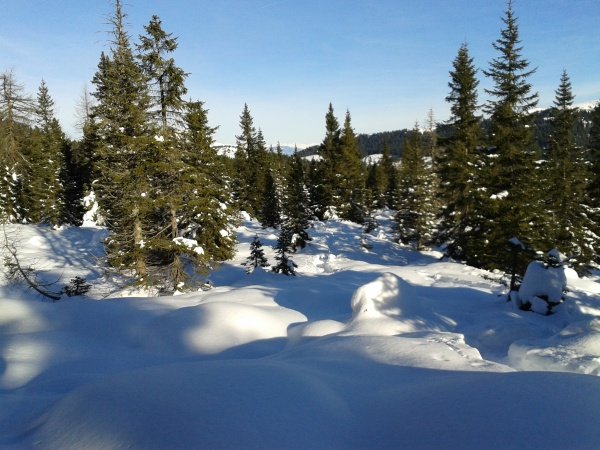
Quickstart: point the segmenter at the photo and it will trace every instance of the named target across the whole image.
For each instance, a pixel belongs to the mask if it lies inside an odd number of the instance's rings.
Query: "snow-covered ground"
[[[102,267],[101,229],[16,226],[21,257],[34,262],[46,280],[69,280],[79,274],[95,284],[87,297],[66,297],[54,304],[5,282],[0,291],[0,448],[102,449],[113,448],[165,449],[186,448],[282,449],[301,448],[597,448],[600,442],[600,282],[569,275],[567,299],[549,316],[521,311],[506,301],[506,290],[497,280],[499,275],[440,259],[438,252],[414,253],[393,243],[389,217],[379,215],[380,227],[366,237],[357,225],[338,221],[318,223],[309,231],[314,240],[293,258],[299,267],[295,278],[258,270],[248,276],[242,266],[253,238],[258,235],[272,263],[276,233],[247,220],[238,230],[238,255],[209,276],[214,289],[166,297],[145,297],[126,287]]]

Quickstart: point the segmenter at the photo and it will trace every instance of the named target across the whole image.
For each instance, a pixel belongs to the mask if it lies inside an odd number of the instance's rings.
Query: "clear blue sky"
[[[506,3],[502,0],[124,0],[129,32],[135,41],[154,13],[162,19],[164,29],[179,37],[179,48],[175,55],[176,63],[190,74],[188,85],[190,95],[207,103],[211,125],[218,125],[217,141],[234,144],[243,105],[247,101],[256,123],[269,143],[308,144],[321,142],[324,132],[324,116],[330,101],[341,121],[346,109],[350,110],[355,131],[368,133],[411,127],[416,120],[423,122],[431,107],[438,122],[448,118],[447,93],[448,71],[461,43],[467,41],[477,66],[484,69],[496,54],[491,44],[499,35]],[[74,136],[75,106],[83,88],[93,77],[101,50],[107,48],[107,18],[112,12],[111,0],[0,0],[0,70],[14,69],[17,78],[34,95],[42,78],[47,82],[64,129]],[[550,106],[563,68],[569,72],[578,104],[600,100],[600,0],[514,0],[525,55],[538,70],[531,80],[540,97],[540,107]],[[488,80],[480,73],[481,88],[489,86]],[[482,89],[479,98],[486,99]]]

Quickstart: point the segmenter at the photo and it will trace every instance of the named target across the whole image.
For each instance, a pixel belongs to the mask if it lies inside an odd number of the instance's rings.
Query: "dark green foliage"
[[[64,208],[64,200],[63,175],[65,171],[64,152],[66,140],[58,122],[54,115],[54,103],[49,94],[47,86],[43,80],[38,91],[37,100],[34,110],[34,115],[36,126],[31,135],[27,151],[28,169],[25,175],[23,206],[27,220],[36,223],[60,224],[63,220]]]
[[[257,236],[255,236],[253,241],[250,245],[250,254],[246,262],[241,265],[246,266],[246,273],[249,274],[253,272],[256,268],[261,267],[267,267],[269,266],[267,258],[264,255],[264,251],[262,248],[262,244]]]
[[[144,244],[149,230],[144,228],[144,219],[153,207],[149,194],[152,180],[148,176],[149,168],[157,154],[154,137],[157,132],[147,117],[151,103],[145,76],[135,61],[124,26],[124,17],[120,1],[115,2],[115,15],[111,18],[113,40],[110,55],[102,54],[93,81],[97,103],[92,109],[97,139],[94,170],[95,176],[94,188],[111,234],[106,243],[109,260],[116,268],[133,268],[140,280],[145,278],[147,271],[147,248]]]
[[[298,248],[304,248],[307,241],[312,240],[306,231],[310,225],[310,213],[308,195],[305,183],[304,170],[302,160],[296,151],[291,160],[290,169],[287,179],[286,188],[284,198],[283,211],[284,219],[282,227],[291,233],[289,246],[294,252]]]
[[[340,202],[338,195],[339,192],[338,188],[340,175],[339,165],[341,161],[340,148],[340,134],[341,132],[338,121],[334,114],[331,102],[325,117],[326,133],[323,141],[319,148],[319,154],[321,158],[317,167],[318,191],[314,197],[318,200],[315,213],[320,219],[325,218],[329,208],[338,206]]]
[[[442,202],[440,230],[437,237],[440,242],[447,244],[447,255],[457,259],[466,260],[470,263],[477,263],[478,247],[484,236],[480,236],[482,193],[479,175],[481,168],[480,154],[481,148],[481,134],[480,119],[477,115],[478,106],[477,99],[477,87],[479,83],[476,77],[476,70],[469,54],[467,44],[462,44],[454,61],[449,84],[450,92],[446,99],[450,104],[451,116],[448,122],[450,131],[445,150],[441,155],[438,166],[440,182],[440,195]]]
[[[535,247],[539,243],[542,218],[538,186],[534,173],[536,161],[540,156],[532,135],[530,110],[537,105],[537,93],[532,92],[532,87],[528,80],[534,70],[528,70],[529,62],[522,57],[517,23],[510,1],[503,21],[505,25],[500,37],[493,45],[500,55],[491,61],[489,70],[483,72],[493,81],[493,87],[486,91],[491,97],[484,110],[490,114],[489,143],[493,151],[484,161],[483,176],[487,197],[485,205],[485,221],[479,235],[485,238],[480,257],[484,267],[506,270],[510,264],[505,242],[515,236],[528,245]],[[523,257],[519,262],[519,270],[523,272],[528,261]]]
[[[293,260],[289,258],[288,254],[292,241],[293,234],[291,230],[287,229],[284,225],[281,229],[276,247],[275,246],[276,254],[275,259],[278,261],[276,265],[272,266],[272,270],[277,273],[280,273],[284,275],[296,275],[295,268],[297,268],[297,264]]]
[[[181,112],[184,106],[183,96],[188,92],[184,83],[187,75],[183,70],[175,65],[174,59],[166,57],[177,49],[177,38],[172,37],[172,33],[167,33],[162,29],[160,17],[154,15],[145,27],[146,35],[140,36],[140,43],[137,47],[139,52],[138,58],[141,63],[141,67],[146,77],[150,80],[152,104],[151,114],[159,121],[163,135],[166,134],[168,126],[181,125]]]
[[[69,281],[69,285],[65,286],[63,290],[66,295],[70,297],[74,296],[83,295],[89,292],[92,286],[83,278],[79,276],[77,276]]]
[[[281,222],[281,202],[278,189],[275,178],[272,171],[268,171],[266,176],[265,189],[263,196],[263,202],[260,215],[261,223],[263,227],[277,228]]]
[[[339,150],[335,182],[334,187],[335,196],[338,200],[340,217],[358,223],[363,223],[366,212],[365,197],[365,169],[361,159],[355,134],[351,124],[351,119],[349,111],[347,111],[339,142]]]
[[[435,212],[432,208],[432,170],[431,165],[426,162],[421,144],[421,133],[415,128],[412,133],[408,136],[399,173],[398,200],[396,218],[398,229],[399,239],[402,243],[412,245],[419,251],[433,239]]]
[[[600,264],[600,228],[600,102],[598,102],[595,107],[592,113],[592,123],[590,131],[588,150],[589,172],[590,180],[587,191],[587,196],[590,207],[592,208],[589,213],[591,220],[594,225],[592,230],[595,236],[595,246],[596,252],[595,256],[596,262]]]
[[[235,169],[234,184],[234,195],[240,210],[245,210],[255,217],[259,215],[261,211],[265,188],[267,169],[267,150],[263,135],[260,130],[256,131],[250,111],[246,103],[240,117],[241,134],[236,136],[237,146],[234,162]]]
[[[24,93],[24,87],[17,82],[12,71],[8,71],[0,75],[0,206],[0,217],[4,220],[15,222],[21,220],[26,215],[22,208],[24,177],[28,169],[29,162],[26,155],[30,133],[29,123],[34,106],[32,99]]]
[[[586,203],[585,195],[587,176],[583,151],[575,145],[573,131],[577,113],[573,106],[574,98],[569,77],[565,70],[561,76],[560,85],[556,91],[552,119],[553,130],[550,142],[547,165],[544,172],[544,184],[553,188],[547,190],[545,208],[548,218],[545,236],[548,247],[554,247],[577,261],[578,265],[589,262],[592,258],[594,250],[594,243],[589,232],[592,225],[589,220],[588,212],[589,207]]]

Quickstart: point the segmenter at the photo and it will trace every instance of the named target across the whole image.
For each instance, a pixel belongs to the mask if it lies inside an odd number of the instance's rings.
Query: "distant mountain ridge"
[[[410,130],[406,129],[381,132],[370,134],[357,134],[359,150],[363,158],[373,154],[382,154],[384,142],[388,144],[392,158],[401,158],[404,148],[404,143],[406,136]],[[534,118],[535,138],[539,147],[543,150],[548,148],[552,128],[551,123],[551,118],[552,108],[547,108],[533,113]],[[578,108],[578,116],[574,130],[574,136],[576,145],[581,146],[586,146],[589,138],[589,133],[591,122],[592,107],[588,105],[584,107]],[[442,123],[437,126],[436,130],[440,144],[443,145],[445,139],[449,137],[450,133],[450,129],[448,125]],[[299,151],[299,154],[304,157],[318,154],[319,145],[314,145]],[[489,126],[489,121],[485,118],[482,123],[484,130]]]

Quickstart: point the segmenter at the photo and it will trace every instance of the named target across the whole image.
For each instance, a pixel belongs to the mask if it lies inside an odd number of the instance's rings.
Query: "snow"
[[[247,275],[242,266],[257,235],[270,262],[274,261],[277,230],[266,228],[242,214],[236,256],[209,275],[214,288],[172,296],[148,297],[125,278],[112,275],[103,266],[101,241],[107,234],[102,228],[52,228],[23,225],[7,227],[11,236],[17,237],[23,261],[35,263],[43,280],[65,282],[80,275],[94,285],[87,297],[71,297],[51,304],[13,284],[0,284],[0,448],[254,448],[269,449],[280,448],[596,448],[600,439],[597,415],[600,405],[600,285],[597,278],[582,278],[563,270],[568,289],[563,302],[548,316],[521,310],[506,300],[506,287],[494,281],[500,275],[441,259],[438,251],[415,253],[393,242],[392,212],[380,211],[376,218],[380,227],[366,235],[358,225],[339,220],[314,223],[307,247],[293,255],[298,277],[287,277],[263,270]],[[531,286],[532,297],[553,294],[558,285],[542,292],[539,277]],[[553,272],[534,264],[536,276]],[[369,244],[369,252],[360,245],[361,238]]]
[[[518,294],[522,303],[538,303],[543,298],[549,302],[560,303],[567,285],[567,278],[563,267],[546,267],[543,262],[537,261],[533,261],[528,266],[526,271]]]

